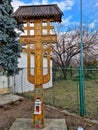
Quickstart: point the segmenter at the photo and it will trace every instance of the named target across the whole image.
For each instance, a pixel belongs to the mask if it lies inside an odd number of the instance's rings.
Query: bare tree
[[[70,31],[70,30],[66,32],[60,36],[58,36],[58,40],[57,44],[53,45],[52,47],[54,50],[52,56],[53,62],[55,65],[60,67],[62,71],[64,77],[66,80],[67,72],[66,74],[67,70],[66,67],[70,66],[72,62],[72,66],[75,63],[79,64],[80,43],[80,30],[78,26],[77,28],[76,28],[72,31]],[[89,29],[85,27],[84,26],[82,35],[83,41],[83,56],[87,58],[90,56],[93,56],[94,57],[98,55],[98,46],[97,44],[98,40],[97,42],[98,35],[97,37],[98,31],[93,30],[89,30]]]

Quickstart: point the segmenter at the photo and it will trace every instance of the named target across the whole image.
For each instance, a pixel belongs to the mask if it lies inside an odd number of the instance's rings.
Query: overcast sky
[[[64,15],[62,19],[62,24],[66,27],[70,26],[74,24],[79,24],[80,20],[80,0],[13,0],[12,4],[14,8],[15,11],[20,5],[29,5],[44,4],[58,4],[58,5],[63,12]],[[97,23],[98,25],[98,0],[82,0],[83,4],[83,23],[90,24],[88,25],[92,28],[98,26]]]

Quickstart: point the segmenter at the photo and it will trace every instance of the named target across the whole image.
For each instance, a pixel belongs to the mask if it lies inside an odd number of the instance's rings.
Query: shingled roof
[[[19,22],[23,22],[23,20],[28,19],[38,19],[47,18],[51,18],[56,22],[61,22],[61,18],[63,14],[59,7],[58,8],[57,4],[50,4],[48,5],[39,5],[25,6],[19,6],[19,7],[13,15],[14,18]]]

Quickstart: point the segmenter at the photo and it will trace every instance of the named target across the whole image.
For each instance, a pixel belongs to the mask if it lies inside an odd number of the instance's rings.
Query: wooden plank
[[[0,94],[6,94],[11,92],[12,91],[8,88],[1,88],[0,90]]]
[[[44,43],[56,43],[57,41],[57,35],[56,34],[54,35],[42,35],[41,37],[41,41]]]
[[[33,44],[37,42],[37,41],[41,41],[42,43],[46,42],[44,43],[56,43],[57,41],[57,35],[44,35],[40,36],[20,36],[20,43],[27,44],[31,44],[32,43]]]
[[[34,36],[20,36],[20,43],[24,43],[22,44],[26,43],[25,44],[35,43],[36,41],[36,37]]]

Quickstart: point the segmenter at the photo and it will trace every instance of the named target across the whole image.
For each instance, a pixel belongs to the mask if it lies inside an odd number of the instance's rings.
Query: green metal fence
[[[70,112],[77,113],[75,114],[80,114],[80,100],[79,83],[79,69],[78,67],[74,67],[62,68],[56,67],[54,68],[53,69],[53,87],[45,90],[45,103],[48,104],[52,105],[58,108],[63,110],[64,109],[68,110]],[[84,67],[83,71],[84,73],[84,90],[85,108],[84,106],[85,112],[85,116],[90,118],[97,119],[98,119],[98,67]],[[64,77],[62,70],[65,69],[66,77]]]
[[[52,69],[53,75],[52,73],[53,86],[49,88],[45,89],[44,94],[44,100],[45,104],[46,104],[57,107],[59,109],[64,110],[64,109],[69,111],[69,112],[78,114],[79,115],[81,114],[80,103],[80,99],[79,78],[79,67],[67,67],[65,68],[55,67]],[[98,121],[98,67],[85,67],[83,68],[84,76],[84,103],[85,103],[84,107],[85,113],[85,117],[87,117],[93,119],[97,119]],[[33,92],[31,91],[32,92],[22,93],[27,97],[33,99]],[[23,78],[21,78],[22,80],[24,79],[24,76],[22,76]],[[64,74],[65,73],[67,74]],[[21,87],[22,89],[22,86]]]

